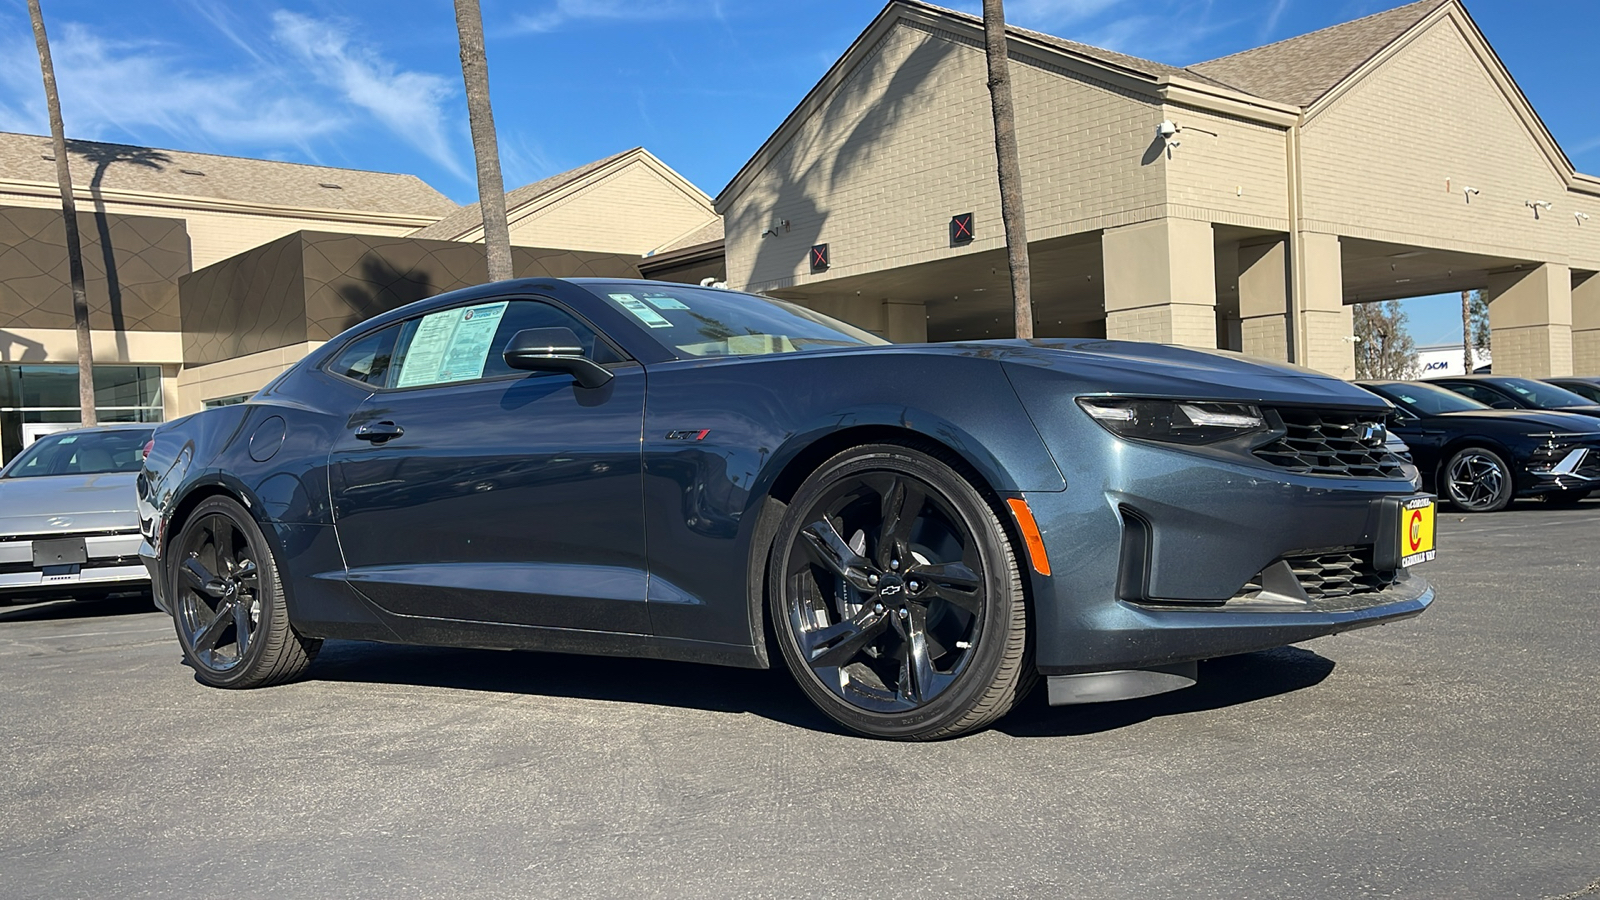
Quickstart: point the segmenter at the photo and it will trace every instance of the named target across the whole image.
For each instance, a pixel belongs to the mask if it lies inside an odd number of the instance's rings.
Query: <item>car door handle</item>
[[[404,432],[403,428],[390,421],[364,424],[355,431],[355,438],[377,444],[402,436]]]

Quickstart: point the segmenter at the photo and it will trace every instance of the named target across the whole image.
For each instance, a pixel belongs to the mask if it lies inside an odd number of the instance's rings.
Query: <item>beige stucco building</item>
[[[1014,27],[1009,40],[1029,235],[1037,334],[1041,336],[1105,336],[1239,350],[1349,376],[1354,372],[1351,304],[1475,288],[1489,290],[1496,371],[1538,376],[1600,370],[1600,178],[1576,172],[1458,0],[1424,0],[1377,15],[1189,68],[1166,66]],[[1013,334],[981,27],[976,17],[910,0],[893,0],[716,199],[725,225],[729,285],[793,298],[902,340],[1001,337]],[[971,213],[970,234],[958,234],[951,218]]]
[[[381,173],[72,140],[69,145],[86,271],[99,411],[102,420],[156,421],[248,395],[338,330],[381,308],[485,280],[478,206],[459,206],[414,176]],[[720,224],[709,197],[640,147],[516,189],[507,195],[518,274],[682,277],[720,274],[720,244],[703,247]],[[76,343],[53,148],[48,137],[0,133],[0,459],[8,458],[36,434],[77,422]]]

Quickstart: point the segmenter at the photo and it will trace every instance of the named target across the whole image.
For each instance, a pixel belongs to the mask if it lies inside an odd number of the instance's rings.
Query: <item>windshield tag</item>
[[[672,327],[672,323],[649,306],[632,295],[625,293],[614,293],[609,295],[614,300],[651,328],[667,328]]]

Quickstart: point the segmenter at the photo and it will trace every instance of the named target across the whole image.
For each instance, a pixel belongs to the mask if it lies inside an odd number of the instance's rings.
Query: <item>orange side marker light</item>
[[[1007,500],[1025,540],[1031,565],[1038,574],[1048,576],[1052,573],[1044,543],[1035,518],[1025,500],[1017,498]]]

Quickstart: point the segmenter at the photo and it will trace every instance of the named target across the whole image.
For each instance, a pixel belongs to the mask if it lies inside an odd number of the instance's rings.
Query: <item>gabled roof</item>
[[[69,164],[75,189],[85,191],[98,186],[100,190],[200,198],[268,206],[436,217],[457,209],[456,204],[415,176],[86,141],[68,140]],[[0,132],[0,180],[56,184],[56,171],[51,137]]]
[[[670,241],[655,250],[652,255],[664,255],[686,250],[700,250],[721,244],[725,238],[723,217],[718,216],[710,221],[681,236]]]
[[[1263,98],[1302,107],[1311,106],[1434,11],[1453,0],[1421,0],[1400,7],[1254,49],[1190,66],[1188,70],[1226,85]]]
[[[509,212],[580,180],[632,154],[642,152],[643,148],[636,147],[557,174],[515,189],[506,194],[506,207]],[[456,240],[482,226],[482,216],[480,203],[472,203],[458,208],[438,222],[417,231],[409,237],[442,240]]]

